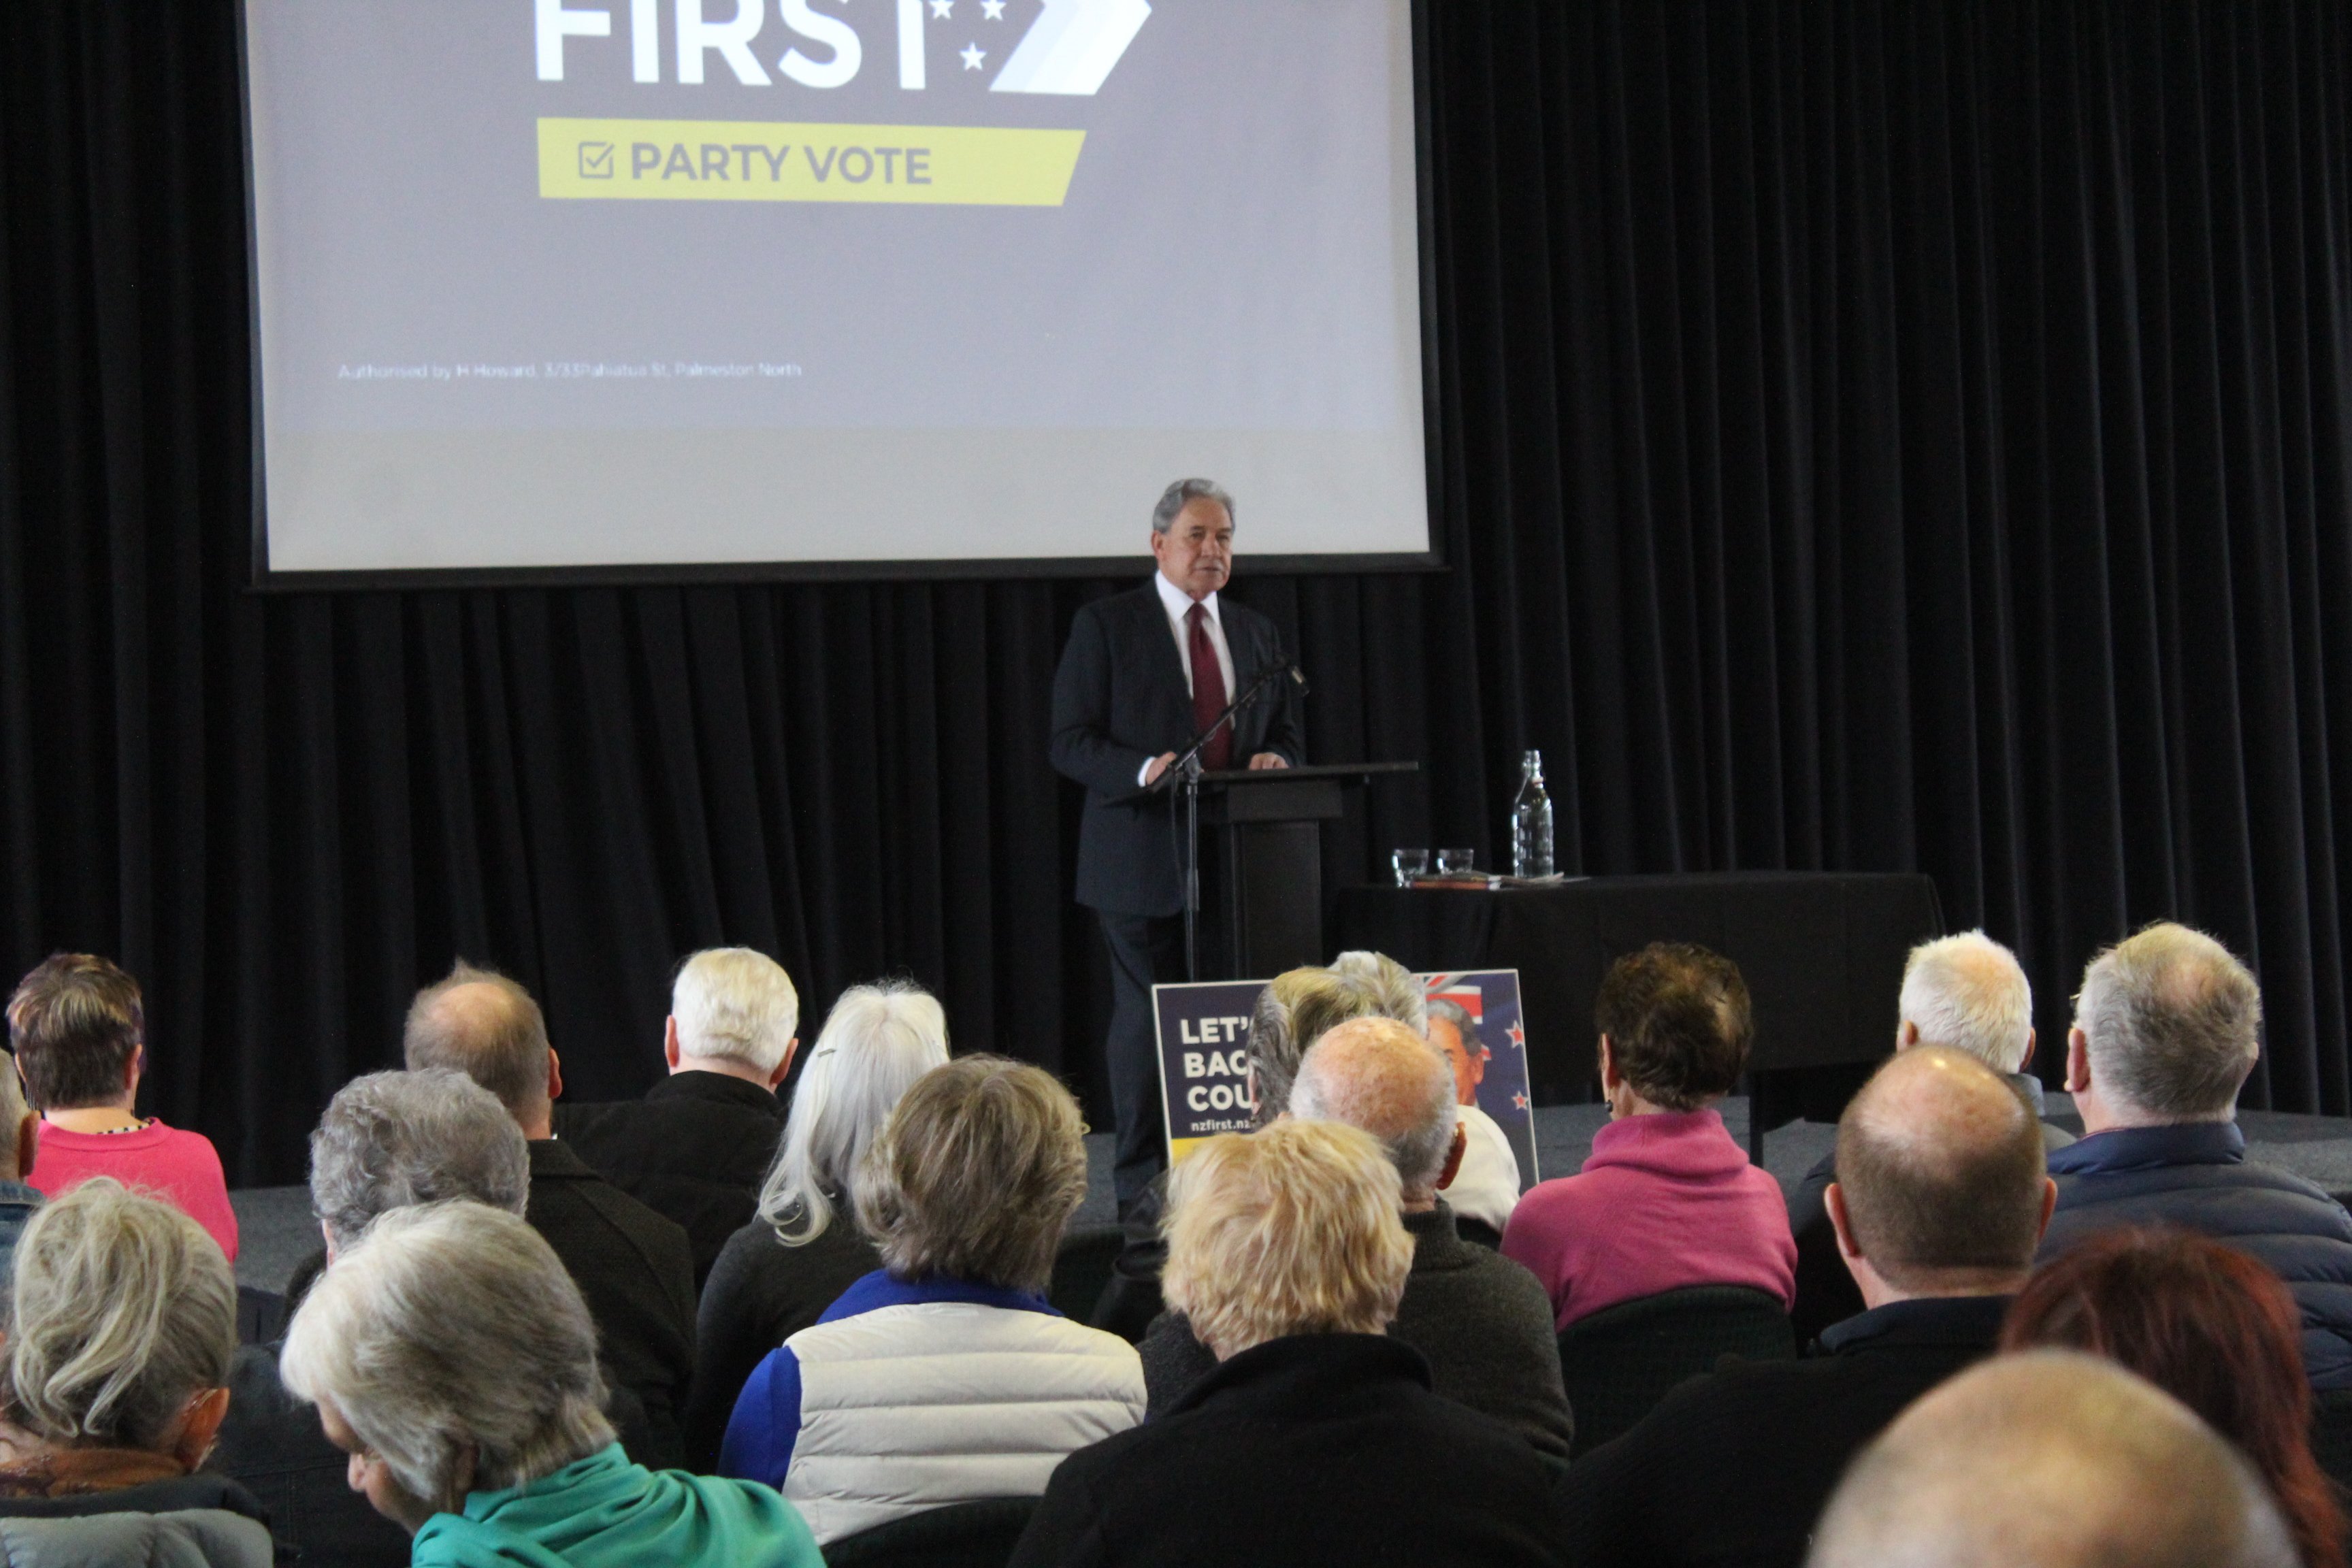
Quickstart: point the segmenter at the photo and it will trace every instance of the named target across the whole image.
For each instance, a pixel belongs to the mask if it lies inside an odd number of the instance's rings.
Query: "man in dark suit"
[[[642,1463],[671,1468],[684,1462],[681,1419],[693,1369],[697,1300],[691,1245],[684,1229],[611,1184],[553,1134],[551,1108],[562,1091],[559,1059],[549,1043],[541,1010],[523,987],[502,975],[459,962],[446,979],[417,993],[403,1032],[407,1068],[440,1067],[462,1072],[496,1096],[523,1131],[530,1179],[524,1219],[545,1238],[578,1286],[599,1331],[599,1361],[613,1381],[634,1395],[645,1411]]]
[[[1118,1131],[1115,1171],[1120,1216],[1132,1242],[1149,1239],[1156,1219],[1150,1184],[1165,1164],[1150,987],[1183,977],[1181,849],[1164,793],[1139,803],[1129,799],[1154,784],[1234,699],[1266,671],[1287,664],[1271,620],[1221,595],[1233,569],[1233,500],[1210,480],[1192,479],[1171,485],[1154,510],[1150,546],[1159,569],[1150,584],[1081,607],[1054,686],[1052,761],[1058,772],[1087,786],[1077,858],[1076,900],[1097,912],[1111,958],[1114,1009],[1105,1052]],[[1285,767],[1303,760],[1303,736],[1286,689],[1272,687],[1211,740],[1201,759],[1205,769]]]

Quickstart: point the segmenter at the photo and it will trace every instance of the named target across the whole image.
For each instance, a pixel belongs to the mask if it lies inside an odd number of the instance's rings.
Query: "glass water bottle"
[[[1548,877],[1554,873],[1554,835],[1553,808],[1544,784],[1540,752],[1530,749],[1524,753],[1522,779],[1512,807],[1513,875],[1528,879]]]

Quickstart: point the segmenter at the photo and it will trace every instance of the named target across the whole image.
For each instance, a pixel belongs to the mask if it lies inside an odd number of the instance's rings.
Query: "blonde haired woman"
[[[1064,1226],[1086,1193],[1083,1123],[1069,1092],[1039,1068],[974,1055],[933,1070],[905,1093],[853,1181],[858,1225],[876,1244],[884,1267],[856,1282],[820,1319],[763,1361],[746,1385],[724,1439],[719,1471],[774,1485],[803,1511],[821,1543],[944,1504],[1037,1494],[1066,1453],[1140,1421],[1146,1393],[1138,1352],[1122,1339],[1066,1321],[1044,1298]]]
[[[1543,1464],[1508,1428],[1430,1393],[1428,1365],[1414,1350],[1385,1336],[1412,1265],[1412,1245],[1399,1218],[1399,1174],[1370,1135],[1339,1123],[1284,1121],[1251,1136],[1227,1134],[1206,1142],[1171,1173],[1164,1290],[1221,1364],[1150,1425],[1073,1455],[1056,1471],[1013,1561],[1013,1568],[1083,1563],[1091,1568],[1283,1568],[1301,1563],[1408,1562],[1434,1568],[1546,1568],[1561,1561]]]

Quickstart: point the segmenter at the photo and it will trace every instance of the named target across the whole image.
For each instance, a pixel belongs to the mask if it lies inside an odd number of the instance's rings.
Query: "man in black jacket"
[[[405,1021],[404,1049],[408,1068],[444,1067],[461,1071],[498,1097],[525,1135],[531,1172],[525,1219],[548,1241],[583,1293],[598,1330],[600,1360],[613,1381],[626,1387],[643,1405],[647,1436],[639,1460],[655,1468],[675,1467],[684,1460],[680,1421],[692,1375],[696,1311],[692,1250],[685,1230],[606,1182],[553,1134],[552,1106],[562,1091],[560,1065],[537,1004],[520,985],[502,975],[459,962],[447,978],[419,992]]]
[[[1150,584],[1081,607],[1056,674],[1052,704],[1052,763],[1058,772],[1087,786],[1076,866],[1076,900],[1097,912],[1112,959],[1113,1012],[1105,1051],[1118,1128],[1115,1177],[1120,1218],[1133,1242],[1149,1242],[1152,1233],[1150,1184],[1165,1165],[1150,987],[1182,977],[1181,849],[1165,791],[1136,803],[1236,696],[1286,662],[1271,620],[1222,596],[1233,563],[1233,500],[1208,479],[1184,479],[1168,488],[1154,510],[1150,545],[1159,569]],[[1276,683],[1212,739],[1202,758],[1206,769],[1284,767],[1303,760],[1303,739],[1286,684]]]
[[[797,1043],[798,999],[789,976],[772,958],[749,948],[725,948],[696,952],[681,965],[674,983],[671,1013],[665,1026],[665,1058],[669,1073],[639,1100],[555,1106],[553,1131],[612,1184],[686,1228],[693,1247],[698,1292],[728,1239],[752,1217],[758,1193],[783,1128],[785,1113],[774,1092],[790,1070]]]
[[[2026,1069],[2033,1060],[2035,1046],[2031,984],[2012,952],[1978,930],[1925,942],[1910,951],[1899,992],[1896,1051],[1926,1044],[1964,1050],[2002,1075],[2042,1118],[2045,1109],[2044,1086]],[[1790,1227],[1798,1250],[1795,1300],[1790,1315],[1800,1346],[1808,1344],[1829,1326],[1863,1310],[1864,1304],[1842,1259],[1823,1197],[1836,1175],[1834,1152],[1819,1161],[1788,1199]],[[2041,1125],[2045,1150],[2054,1152],[2074,1142],[2074,1134],[2045,1121]]]
[[[1564,1531],[1573,1560],[1595,1565],[1798,1568],[1815,1521],[1850,1458],[1921,1394],[1993,1349],[2009,1299],[2023,1284],[2055,1199],[2036,1119],[2000,1076],[1967,1053],[1926,1046],[1894,1057],[1856,1096],[1839,1122],[1837,1182],[1829,1188],[1827,1208],[1867,1310],[1824,1332],[1816,1356],[1785,1363],[1729,1362],[1713,1375],[1683,1384],[1631,1431],[1576,1462],[1560,1489]]]

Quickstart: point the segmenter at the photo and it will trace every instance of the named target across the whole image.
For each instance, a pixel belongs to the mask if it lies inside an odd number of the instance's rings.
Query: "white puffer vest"
[[[929,1301],[883,1306],[796,1332],[783,1346],[800,1363],[801,1422],[782,1489],[822,1544],[923,1509],[984,1498],[1042,1494],[1051,1473],[1066,1454],[1139,1424],[1146,1407],[1145,1384],[1136,1349],[1115,1336],[1034,1310],[958,1301]]]

